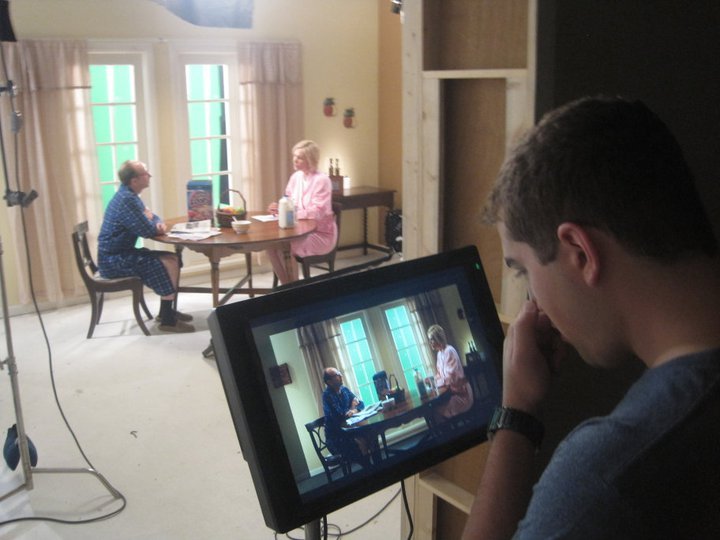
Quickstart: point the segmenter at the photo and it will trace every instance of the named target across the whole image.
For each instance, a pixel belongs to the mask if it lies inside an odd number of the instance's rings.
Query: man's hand
[[[503,404],[540,417],[540,410],[549,390],[552,374],[558,371],[560,361],[567,354],[567,347],[547,316],[538,307],[534,301],[527,301],[515,321],[509,328],[504,344],[503,359]]]
[[[164,223],[160,222],[162,223],[157,223],[156,227],[158,235],[161,235],[166,234],[167,230],[167,226]]]

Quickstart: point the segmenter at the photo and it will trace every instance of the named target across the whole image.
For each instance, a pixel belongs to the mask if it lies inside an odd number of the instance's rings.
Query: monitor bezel
[[[466,276],[468,289],[472,297],[462,302],[474,302],[479,319],[477,327],[482,327],[487,342],[493,349],[492,360],[499,379],[503,376],[501,366],[503,333],[481,261],[474,245],[463,248],[372,269],[354,274],[307,280],[299,286],[282,289],[270,294],[218,307],[208,319],[218,368],[233,422],[243,455],[248,464],[266,524],[278,532],[285,532],[310,522],[486,441],[486,429],[464,433],[449,443],[394,466],[392,470],[363,477],[362,481],[340,491],[321,495],[312,500],[303,500],[298,491],[266,381],[263,367],[252,331],[254,321],[277,309],[292,310],[306,305],[349,296],[403,281],[414,276],[429,275],[456,267]]]

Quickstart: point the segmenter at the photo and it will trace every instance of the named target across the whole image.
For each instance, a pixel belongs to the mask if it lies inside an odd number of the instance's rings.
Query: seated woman
[[[292,150],[293,164],[295,171],[290,178],[285,190],[285,195],[294,201],[296,219],[316,219],[317,227],[314,232],[300,239],[291,242],[290,268],[286,269],[282,250],[267,250],[275,274],[281,284],[298,280],[298,266],[294,256],[322,255],[330,252],[336,245],[338,232],[332,208],[332,187],[330,179],[326,174],[318,171],[319,148],[314,141],[304,140],[297,143]],[[271,214],[278,214],[278,202],[272,202],[267,209]]]
[[[473,402],[473,396],[471,387],[465,376],[462,364],[455,348],[447,343],[445,331],[440,325],[435,324],[429,327],[427,334],[432,350],[437,351],[435,382],[440,391],[443,387],[452,394],[446,403],[437,407],[437,416],[441,419],[447,419],[470,409]]]

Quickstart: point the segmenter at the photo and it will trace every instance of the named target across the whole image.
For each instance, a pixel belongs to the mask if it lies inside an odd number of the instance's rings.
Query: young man
[[[636,538],[720,538],[720,273],[717,242],[680,149],[667,127],[642,103],[613,98],[584,98],[549,114],[527,135],[502,168],[485,214],[489,221],[497,224],[507,265],[527,278],[530,298],[507,333],[504,350],[503,407],[489,427],[493,442],[465,533],[465,538]],[[543,405],[566,343],[573,345],[588,364],[607,369],[639,358],[648,368],[610,415],[586,421],[574,429],[558,447],[538,483],[532,488],[533,462],[542,434]]]
[[[192,320],[192,316],[178,312],[173,308],[179,282],[180,268],[178,256],[174,253],[134,247],[139,237],[149,238],[166,233],[165,224],[145,206],[139,196],[142,191],[149,186],[151,176],[144,163],[137,161],[125,161],[118,172],[121,186],[106,208],[104,219],[98,239],[98,266],[101,277],[110,278],[139,276],[146,285],[154,290],[162,298],[159,316],[159,330],[167,332],[185,333],[194,331],[194,327],[187,323]]]

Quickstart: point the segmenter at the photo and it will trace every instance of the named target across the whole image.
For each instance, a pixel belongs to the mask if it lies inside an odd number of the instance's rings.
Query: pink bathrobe
[[[448,345],[442,350],[437,352],[436,372],[436,383],[437,387],[446,386],[452,393],[450,400],[438,411],[441,416],[448,418],[469,410],[473,402],[472,390],[469,383],[465,377],[463,367],[457,352],[452,346]]]
[[[296,219],[316,219],[317,227],[313,233],[291,243],[291,254],[303,257],[309,255],[320,255],[330,252],[337,243],[337,228],[332,208],[332,190],[330,178],[325,174],[315,170],[306,177],[302,171],[297,171],[290,177],[284,194],[294,201]]]

